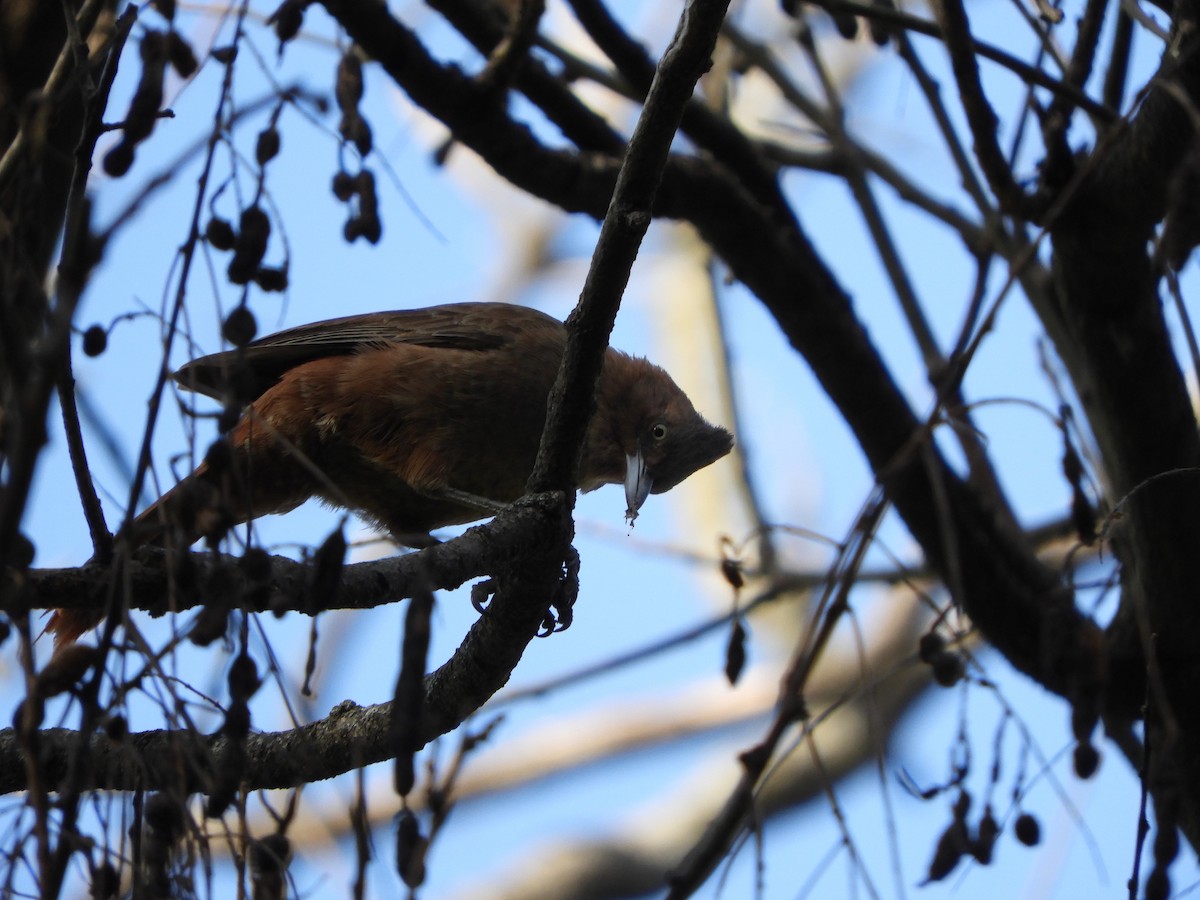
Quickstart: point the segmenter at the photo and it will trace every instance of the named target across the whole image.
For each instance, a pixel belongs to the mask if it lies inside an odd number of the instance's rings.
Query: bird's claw
[[[485,615],[488,610],[488,605],[492,596],[495,594],[496,590],[494,579],[489,578],[472,585],[470,593],[472,606],[480,615]]]
[[[563,572],[551,606],[557,613],[557,622],[556,631],[563,631],[570,627],[573,621],[573,608],[578,596],[579,584],[580,556],[574,545],[569,545],[563,564]]]

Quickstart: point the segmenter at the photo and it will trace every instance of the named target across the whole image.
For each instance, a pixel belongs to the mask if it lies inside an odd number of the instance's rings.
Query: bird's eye
[[[667,426],[662,423],[656,423],[650,430],[651,437],[656,441],[662,441],[667,436]]]

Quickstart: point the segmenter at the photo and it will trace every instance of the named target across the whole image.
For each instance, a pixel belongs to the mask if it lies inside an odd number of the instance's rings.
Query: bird
[[[137,517],[130,532],[133,543],[185,547],[204,537],[214,548],[231,527],[265,515],[289,512],[311,497],[357,512],[402,545],[420,547],[435,543],[431,530],[483,519],[522,496],[537,455],[547,411],[547,401],[566,346],[567,328],[558,319],[529,307],[495,302],[447,304],[425,308],[347,316],[292,328],[188,363],[173,375],[182,388],[215,398],[241,415],[227,435],[212,446],[198,467]],[[734,437],[727,429],[708,423],[667,373],[652,362],[609,347],[606,352],[581,453],[577,488],[586,492],[607,484],[623,484],[630,524],[649,495],[663,492],[731,452]],[[57,610],[47,626],[57,645],[70,644],[102,618],[89,610]]]

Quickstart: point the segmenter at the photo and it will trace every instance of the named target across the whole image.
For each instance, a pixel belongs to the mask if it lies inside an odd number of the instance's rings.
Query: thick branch
[[[331,609],[368,609],[409,597],[415,588],[454,589],[471,579],[494,572],[514,556],[536,531],[539,522],[561,503],[556,494],[526,496],[489,524],[473,527],[457,538],[413,554],[344,566],[338,588],[318,610],[310,607],[307,588],[312,577],[311,565],[283,557],[272,557],[265,579],[251,578],[236,558],[205,553],[191,554],[187,563],[195,590],[182,591],[177,584],[179,566],[161,551],[142,551],[142,558],[126,563],[121,577],[128,607],[157,615],[185,610],[223,598],[233,607],[254,612],[302,612],[310,615]],[[33,570],[23,574],[8,572],[3,611],[10,615],[41,609],[98,609],[104,606],[111,569],[105,565],[89,564],[78,568]]]
[[[570,530],[560,494],[525,498],[500,514],[494,524],[476,527],[459,540],[393,561],[396,569],[365,564],[358,575],[342,579],[360,587],[364,581],[381,591],[389,576],[422,582],[441,564],[449,569],[472,551],[490,562],[499,589],[487,613],[478,619],[452,658],[425,679],[425,695],[419,733],[423,744],[454,729],[505,684],[529,641],[537,634],[549,598],[558,587],[560,571],[555,559]],[[146,731],[117,744],[98,732],[85,737],[63,728],[39,732],[39,768],[44,783],[54,788],[66,779],[74,754],[84,751],[88,768],[77,788],[123,790],[176,788],[188,793],[210,789],[232,744],[222,735],[203,736],[186,730]],[[344,702],[325,719],[287,732],[251,735],[245,744],[249,762],[242,781],[251,788],[287,787],[332,777],[361,766],[391,758],[395,751],[389,703],[364,709]],[[0,731],[0,793],[27,788],[22,744],[11,728]],[[286,576],[292,578],[307,568],[295,563]],[[298,596],[307,595],[301,581]]]
[[[1200,716],[1193,699],[1200,676],[1200,611],[1192,598],[1200,576],[1200,476],[1188,471],[1200,466],[1200,441],[1188,391],[1162,313],[1148,247],[1156,223],[1164,216],[1170,179],[1194,139],[1192,120],[1200,94],[1200,59],[1195,3],[1178,5],[1177,33],[1138,113],[1127,128],[1110,134],[1085,164],[1062,215],[1049,225],[1054,244],[1054,296],[1037,308],[1072,377],[1100,450],[1113,503],[1129,496],[1114,538],[1124,567],[1122,605],[1110,631],[1110,657],[1113,662],[1111,707],[1128,718],[1137,718],[1144,699],[1148,652],[1153,643],[1152,709],[1162,713],[1150,727],[1166,729],[1152,739],[1155,749],[1150,782],[1159,810],[1181,808],[1181,824],[1194,845],[1200,845]],[[1183,474],[1147,481],[1175,469]]]

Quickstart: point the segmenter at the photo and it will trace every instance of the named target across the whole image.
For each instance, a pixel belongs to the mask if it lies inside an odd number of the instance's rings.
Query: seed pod
[[[945,879],[950,874],[970,848],[970,842],[965,823],[956,818],[943,832],[939,839],[934,856],[930,863],[924,884]]]
[[[831,17],[839,34],[846,40],[853,40],[857,37],[858,31],[858,19],[854,14],[848,13],[838,12],[836,13],[831,13]]]
[[[740,590],[745,583],[741,565],[737,560],[725,558],[721,562],[721,572],[728,584],[736,590]]]
[[[188,640],[193,644],[200,647],[206,647],[223,638],[228,630],[229,610],[224,605],[216,603],[206,603],[194,619],[187,633]]]
[[[339,134],[346,140],[354,144],[361,156],[368,156],[373,146],[373,135],[369,125],[355,108],[344,112],[339,124]]]
[[[279,43],[279,50],[281,54],[283,46],[297,35],[302,27],[304,10],[307,4],[304,0],[285,0],[267,20],[267,24],[273,24]]]
[[[972,844],[972,854],[981,865],[988,865],[992,860],[995,844],[999,834],[1000,828],[990,806],[988,804],[979,823],[976,837]]]
[[[1171,888],[1168,870],[1164,867],[1155,865],[1145,883],[1144,896],[1145,900],[1169,900],[1171,893]]]
[[[362,66],[361,60],[352,52],[346,52],[339,61],[336,73],[335,90],[335,98],[339,108],[344,112],[355,110],[364,93]]]
[[[357,120],[357,125],[353,133],[350,138],[361,156],[366,157],[371,153],[373,146],[373,133],[369,124],[365,118],[359,116]]]
[[[222,327],[222,337],[235,347],[243,347],[254,339],[257,329],[255,315],[243,304],[235,308],[226,319]]]
[[[921,636],[919,642],[918,649],[918,653],[920,660],[926,663],[931,663],[934,658],[945,649],[946,641],[939,632],[931,631]]]
[[[242,212],[239,223],[239,231],[234,248],[234,256],[229,265],[228,276],[232,283],[242,285],[248,283],[261,263],[266,251],[270,233],[270,220],[264,211],[258,206],[251,206]]]
[[[167,34],[167,55],[172,66],[182,78],[190,78],[199,69],[199,64],[194,52],[186,40],[174,30]]]
[[[373,174],[367,169],[362,169],[356,178],[359,197],[359,234],[367,239],[371,244],[377,244],[381,237],[381,224],[378,213],[378,202]]]
[[[151,30],[145,34],[139,46],[142,65],[141,77],[123,124],[123,136],[121,142],[106,155],[103,163],[106,173],[114,177],[124,175],[132,165],[137,145],[152,133],[163,99],[163,81],[167,52],[166,36],[161,32]]]
[[[1153,845],[1153,851],[1155,862],[1166,867],[1177,857],[1179,849],[1179,838],[1178,831],[1174,825],[1164,825],[1160,821]]]
[[[205,231],[205,238],[208,243],[217,250],[226,251],[233,249],[236,241],[236,235],[232,226],[226,219],[215,216],[208,221]]]
[[[725,675],[731,686],[736,684],[744,668],[746,660],[746,632],[739,618],[735,617],[726,650]]]
[[[943,687],[950,687],[958,683],[965,676],[965,665],[962,658],[959,654],[947,651],[943,651],[935,655],[931,662],[934,677],[936,682]]]
[[[347,547],[342,528],[339,527],[328,535],[313,557],[308,595],[305,602],[305,610],[314,613],[323,609],[335,596],[341,581]]]
[[[405,809],[400,814],[397,825],[396,858],[398,871],[405,884],[409,887],[415,889],[423,883],[425,875],[425,858],[428,847],[428,839],[421,834],[419,824],[411,810]]]
[[[287,268],[269,267],[261,267],[256,270],[252,280],[265,292],[282,292],[287,289],[289,282]]]
[[[372,246],[378,244],[381,238],[382,232],[382,228],[381,223],[377,215],[372,212],[369,216],[366,212],[360,217],[361,221],[361,233]]]
[[[132,144],[122,141],[109,151],[104,157],[103,166],[105,173],[114,177],[119,177],[127,173],[131,167],[134,159],[134,148]]]
[[[239,239],[252,242],[256,246],[261,245],[264,249],[270,234],[270,220],[266,213],[258,206],[252,206],[245,209],[241,214],[239,224]]]
[[[1076,775],[1080,778],[1086,780],[1094,775],[1100,765],[1100,755],[1094,745],[1087,741],[1076,744],[1073,754],[1073,762]]]
[[[1040,841],[1040,826],[1038,820],[1032,815],[1028,813],[1022,813],[1016,819],[1014,825],[1014,833],[1020,843],[1028,847],[1036,846]]]
[[[256,160],[261,167],[276,156],[279,152],[281,144],[281,136],[276,126],[272,125],[258,134],[256,145]]]
[[[867,25],[870,36],[873,42],[880,47],[886,46],[894,35],[895,27],[879,18],[867,18]],[[873,5],[885,11],[892,9],[890,0],[873,0]]]
[[[86,329],[83,336],[83,352],[90,357],[96,357],[102,354],[106,350],[107,344],[107,332],[102,326],[95,324]]]
[[[333,176],[332,183],[332,190],[336,198],[343,202],[348,202],[357,192],[356,180],[347,172],[343,171],[339,171]]]
[[[231,666],[228,676],[228,681],[231,697],[236,701],[244,701],[250,699],[262,684],[258,674],[256,663],[247,653],[243,652],[236,656]]]
[[[356,191],[357,191],[361,197],[368,198],[373,205],[376,201],[376,182],[373,173],[370,169],[364,168],[354,177]]]

